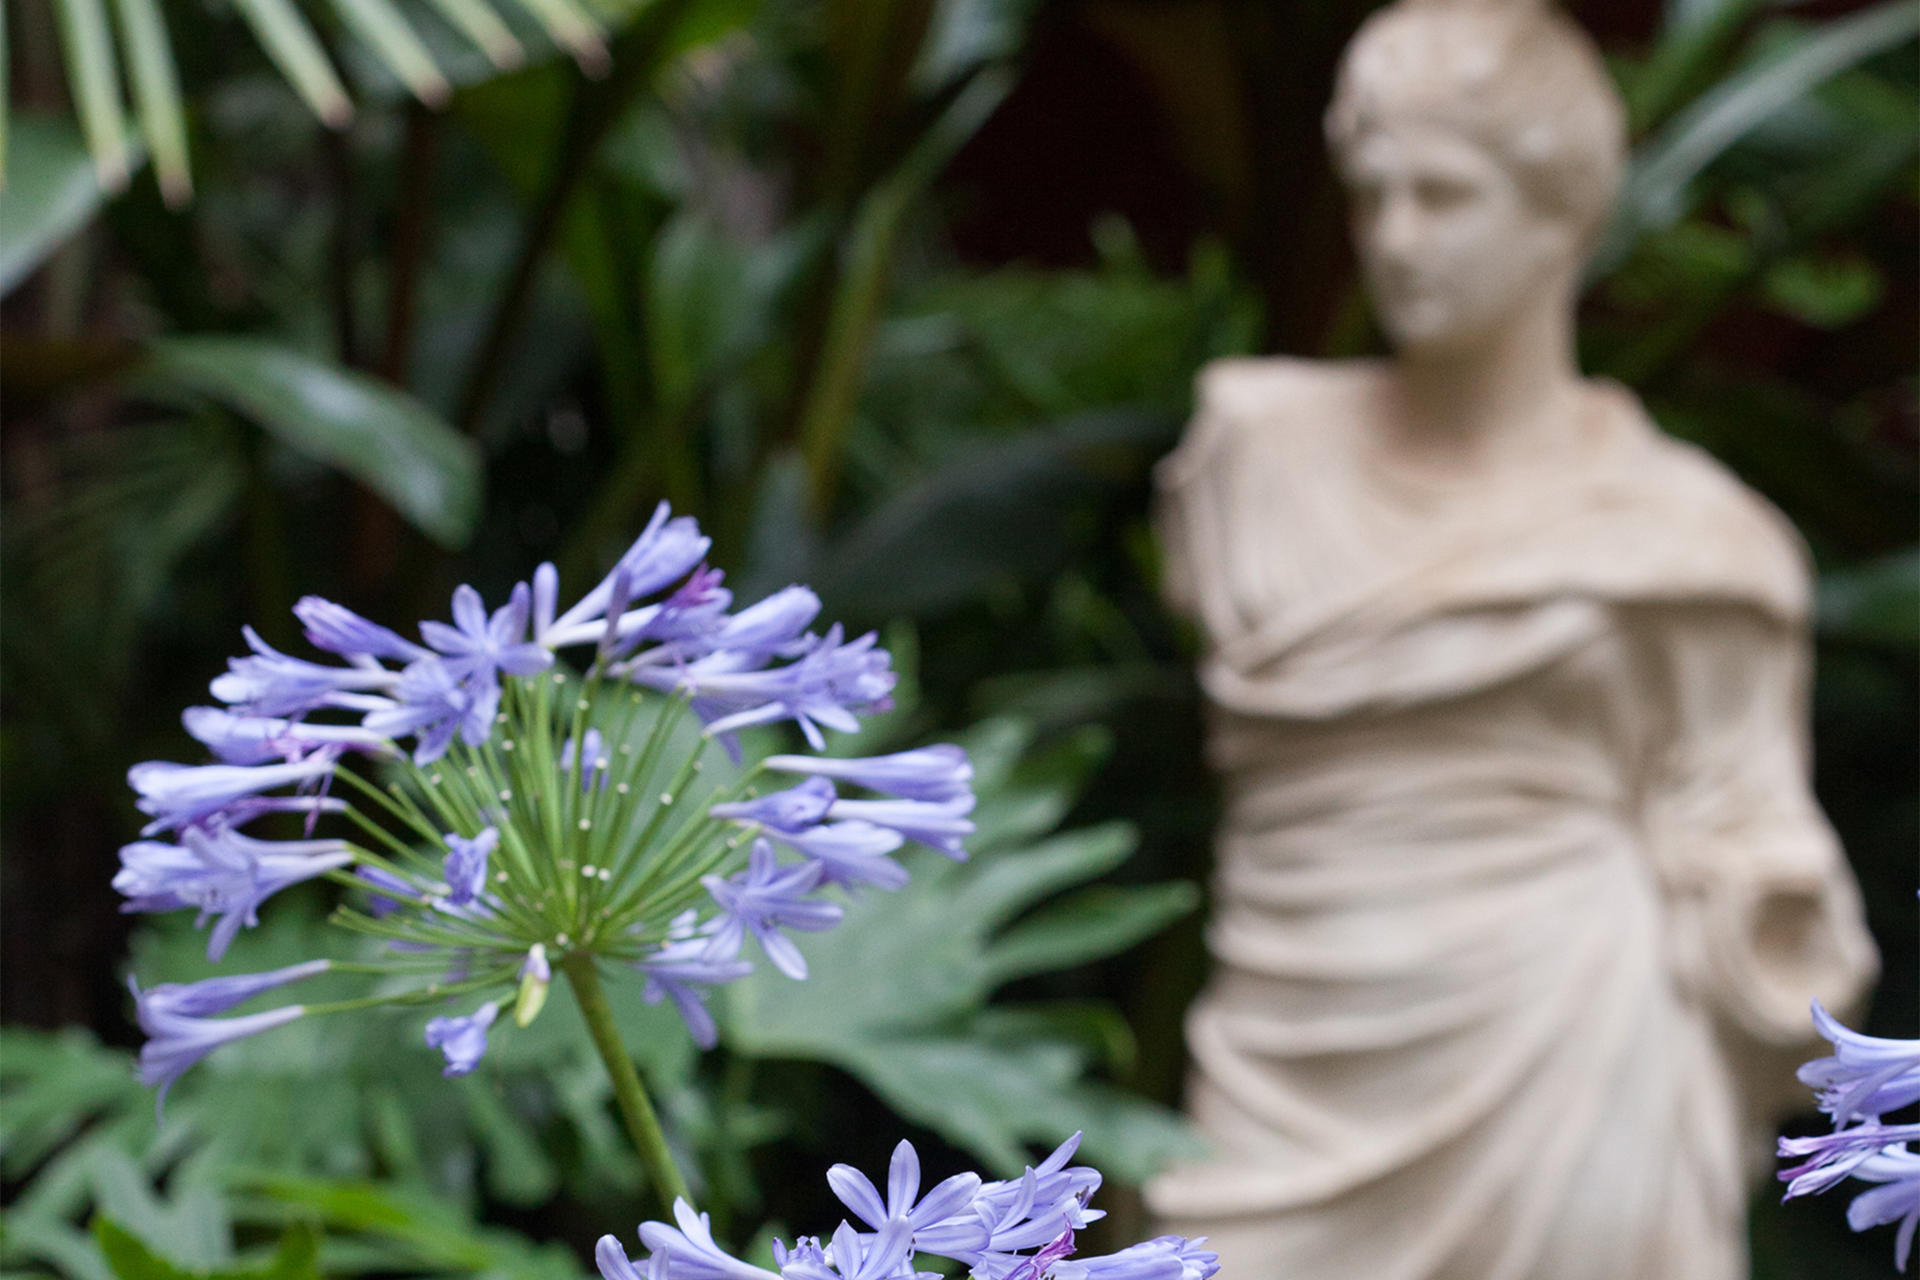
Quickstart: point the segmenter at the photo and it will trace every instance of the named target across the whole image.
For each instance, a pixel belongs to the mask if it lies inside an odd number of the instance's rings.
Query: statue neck
[[[1443,469],[1476,470],[1551,453],[1570,446],[1580,423],[1576,411],[1583,390],[1575,353],[1570,290],[1546,289],[1498,328],[1456,348],[1402,353],[1397,362],[1400,415],[1390,447],[1410,460]]]

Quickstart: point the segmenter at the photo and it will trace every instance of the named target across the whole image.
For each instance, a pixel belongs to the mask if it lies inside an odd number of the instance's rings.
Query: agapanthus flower
[[[767,758],[767,769],[846,781],[899,799],[936,802],[952,801],[971,794],[972,766],[965,752],[958,747],[942,744],[870,758],[844,758],[779,755]]]
[[[1899,1223],[1895,1239],[1896,1266],[1906,1272],[1920,1215],[1920,1153],[1913,1153],[1907,1144],[1920,1139],[1920,1123],[1887,1123],[1882,1117],[1920,1102],[1920,1041],[1866,1036],[1843,1026],[1816,1001],[1812,1005],[1814,1026],[1835,1047],[1833,1055],[1808,1062],[1799,1071],[1799,1079],[1815,1089],[1818,1108],[1833,1118],[1834,1130],[1830,1134],[1779,1139],[1778,1155],[1802,1161],[1777,1175],[1789,1184],[1784,1198],[1823,1193],[1850,1178],[1879,1185],[1856,1196],[1848,1210],[1848,1222],[1855,1232],[1886,1223]]]
[[[868,883],[889,891],[903,887],[911,877],[906,867],[888,857],[905,842],[901,834],[866,822],[848,821],[820,825],[792,833],[778,834],[774,838],[820,867],[822,882],[852,889]]]
[[[706,990],[740,979],[752,971],[752,964],[739,958],[737,945],[731,953],[717,949],[710,934],[702,935],[694,911],[688,910],[670,926],[668,939],[637,964],[646,981],[642,996],[653,1005],[671,998],[695,1042],[702,1048],[713,1048],[718,1039],[717,1024],[705,1006]]]
[[[911,872],[894,854],[910,838],[958,856],[972,799],[964,752],[944,746],[820,764],[803,754],[735,768],[717,749],[746,727],[790,723],[813,748],[888,703],[895,675],[873,634],[848,639],[837,625],[813,632],[821,603],[808,588],[793,585],[736,611],[697,523],[661,508],[594,589],[562,610],[558,571],[543,564],[493,609],[471,585],[452,592],[451,621],[420,622],[416,639],[313,595],[293,610],[319,660],[279,651],[245,628],[246,649],[210,685],[218,706],[189,708],[182,719],[219,763],[146,762],[129,771],[148,838],[125,847],[116,881],[130,911],[195,910],[215,924],[208,949],[216,960],[278,890],[303,881],[334,881],[346,897],[332,919],[365,940],[347,972],[368,978],[368,995],[306,1010],[339,1014],[380,1004],[433,1007],[426,1037],[454,1076],[476,1069],[489,1040],[537,1017],[554,972],[597,988],[601,973],[629,975],[652,1001],[671,1000],[701,1046],[718,1041],[705,994],[752,971],[745,939],[792,978],[807,972],[796,934],[834,927],[847,889],[901,887]],[[155,1044],[149,1077],[167,1083],[217,1045],[301,1015],[282,1011],[217,1020],[185,1015],[150,994],[141,1007]],[[769,768],[804,779],[776,794],[759,795]]]
[[[249,817],[272,808],[313,811],[326,803],[317,796],[264,797],[260,793],[288,785],[304,788],[315,786],[332,774],[334,761],[323,753],[300,761],[273,765],[242,766],[226,764],[193,766],[163,762],[149,762],[133,766],[128,773],[128,781],[140,798],[135,805],[153,818],[140,832],[144,836],[232,814],[238,809],[247,808]]]
[[[807,977],[806,961],[784,930],[821,931],[838,924],[844,912],[839,904],[818,899],[813,896],[822,879],[820,864],[809,862],[781,867],[772,845],[763,838],[753,842],[748,868],[730,877],[708,876],[702,880],[720,909],[720,925],[714,932],[710,950],[714,955],[737,956],[745,933],[751,933],[777,968],[798,981]]]
[[[1798,1070],[1799,1080],[1815,1089],[1818,1108],[1840,1125],[1863,1119],[1874,1119],[1920,1102],[1920,1041],[1881,1038],[1860,1034],[1841,1025],[1816,999],[1811,1008],[1817,1033],[1834,1045],[1834,1055],[1809,1061]]]
[[[339,839],[284,841],[259,840],[234,831],[218,816],[181,829],[177,846],[149,840],[131,843],[120,850],[121,867],[112,886],[127,898],[122,910],[150,912],[192,907],[198,909],[200,925],[213,915],[221,918],[209,937],[208,959],[219,961],[242,926],[256,925],[258,907],[279,890],[353,864],[352,846]]]
[[[893,1151],[884,1196],[869,1178],[847,1165],[835,1165],[828,1175],[829,1186],[854,1217],[840,1222],[824,1244],[819,1236],[772,1243],[776,1272],[744,1261],[714,1241],[710,1220],[682,1198],[674,1204],[674,1223],[645,1222],[637,1230],[649,1257],[637,1265],[613,1235],[600,1238],[594,1255],[603,1280],[805,1280],[887,1280],[936,1274],[917,1270],[920,1262],[938,1258],[960,1263],[981,1280],[1206,1280],[1219,1272],[1219,1258],[1200,1241],[1165,1235],[1102,1257],[1079,1256],[1074,1232],[1102,1215],[1085,1204],[1101,1180],[1096,1170],[1068,1165],[1080,1139],[1078,1134],[1019,1179],[989,1182],[970,1172],[950,1176],[920,1195],[921,1167],[916,1150],[904,1140]]]
[[[425,1041],[428,1046],[442,1051],[446,1059],[443,1075],[449,1078],[467,1074],[477,1066],[487,1048],[487,1032],[498,1014],[498,1005],[493,1001],[482,1005],[471,1015],[452,1017],[443,1016],[431,1019],[425,1027]]]
[[[255,765],[276,761],[293,762],[328,748],[350,748],[376,756],[390,747],[386,736],[358,725],[321,724],[268,717],[247,716],[225,708],[201,706],[188,708],[182,714],[183,726],[224,764]]]
[[[303,1007],[295,1005],[229,1018],[214,1017],[263,992],[320,974],[331,966],[324,958],[261,973],[221,977],[188,984],[162,984],[144,991],[130,980],[139,1025],[148,1038],[140,1055],[138,1067],[141,1083],[158,1087],[157,1105],[162,1104],[172,1083],[215,1048],[294,1021],[305,1013]]]
[[[887,652],[878,648],[872,633],[847,642],[838,623],[823,636],[814,638],[790,665],[764,665],[772,651],[721,650],[697,660],[672,667],[632,664],[628,667],[632,680],[658,690],[687,690],[710,733],[724,735],[754,726],[790,720],[798,725],[811,747],[819,751],[825,744],[822,727],[850,733],[859,726],[856,712],[886,710],[895,679]]]
[[[444,877],[448,886],[447,901],[456,906],[464,906],[474,901],[484,889],[490,855],[497,845],[499,836],[497,828],[489,825],[469,840],[450,832],[443,835],[448,851],[443,863]]]

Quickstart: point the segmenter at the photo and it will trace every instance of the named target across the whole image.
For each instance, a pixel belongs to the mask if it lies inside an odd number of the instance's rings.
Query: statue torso
[[[1692,1144],[1684,1177],[1714,1188],[1714,1213],[1738,1213],[1735,1120],[1701,1019],[1674,978],[1663,815],[1678,735],[1669,670],[1671,642],[1742,645],[1746,628],[1791,653],[1804,622],[1808,576],[1785,522],[1702,454],[1659,435],[1623,389],[1590,386],[1566,457],[1481,484],[1432,483],[1383,459],[1369,430],[1381,366],[1222,361],[1202,376],[1200,411],[1183,447],[1162,465],[1160,519],[1170,597],[1201,624],[1210,755],[1226,787],[1209,942],[1216,974],[1189,1019],[1193,1116],[1218,1145],[1218,1159],[1155,1184],[1157,1211],[1261,1215],[1264,1245],[1317,1275],[1373,1275],[1384,1257],[1409,1276],[1501,1274],[1470,1234],[1529,1144],[1559,1132],[1571,1166],[1619,1160],[1686,1110],[1709,1135]],[[1642,1201],[1607,1211],[1652,1233],[1601,1276],[1658,1274],[1663,1190],[1653,1178]],[[1424,1223],[1419,1244],[1369,1252],[1365,1225],[1398,1215]],[[1627,1124],[1601,1118],[1631,1097],[1638,1110]]]

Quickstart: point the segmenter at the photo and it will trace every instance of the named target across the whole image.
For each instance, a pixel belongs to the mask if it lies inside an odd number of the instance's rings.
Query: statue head
[[[1325,123],[1329,142],[1350,194],[1355,241],[1377,312],[1390,338],[1405,351],[1470,345],[1543,297],[1544,289],[1568,307],[1579,271],[1607,217],[1625,161],[1625,111],[1591,39],[1547,0],[1399,0],[1368,18],[1346,51]]]

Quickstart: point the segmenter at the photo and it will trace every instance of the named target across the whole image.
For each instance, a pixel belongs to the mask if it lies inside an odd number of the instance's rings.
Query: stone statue
[[[1732,1280],[1745,1275],[1744,1206],[1758,1121],[1797,1089],[1791,1067],[1812,1048],[1808,1001],[1853,1002],[1877,963],[1847,867],[1808,787],[1809,569],[1786,520],[1700,451],[1661,435],[1629,390],[1578,375],[1572,321],[1578,279],[1624,167],[1624,113],[1592,43],[1570,20],[1537,0],[1401,0],[1370,18],[1347,51],[1326,128],[1348,187],[1361,265],[1396,357],[1383,361],[1225,360],[1202,372],[1195,421],[1158,474],[1168,597],[1202,628],[1210,758],[1226,785],[1210,943],[1216,971],[1189,1017],[1189,1112],[1214,1152],[1151,1183],[1146,1203],[1168,1230],[1211,1237],[1232,1280]]]

